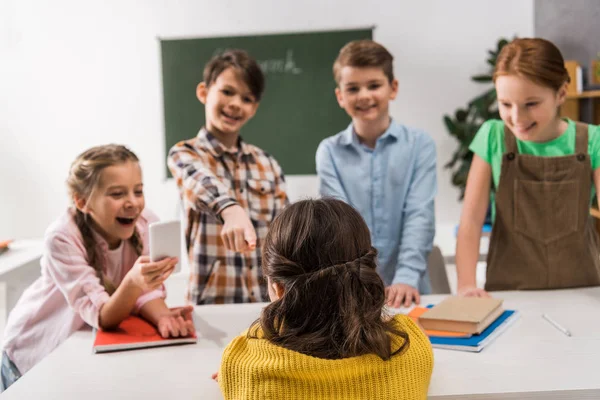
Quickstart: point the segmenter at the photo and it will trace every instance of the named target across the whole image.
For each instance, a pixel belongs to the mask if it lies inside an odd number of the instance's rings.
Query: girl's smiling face
[[[145,206],[141,169],[138,163],[133,161],[128,161],[123,163],[107,167],[102,170],[98,184],[88,199],[75,199],[76,206],[91,217],[95,230],[103,236],[111,248],[117,248],[121,241],[129,239],[134,233],[136,222]]]
[[[559,127],[558,109],[564,103],[566,96],[566,84],[557,91],[549,87],[543,86],[523,77],[516,75],[502,75],[497,77],[495,84],[498,98],[498,106],[501,118],[518,139],[523,141],[544,142],[554,139],[562,133]]]

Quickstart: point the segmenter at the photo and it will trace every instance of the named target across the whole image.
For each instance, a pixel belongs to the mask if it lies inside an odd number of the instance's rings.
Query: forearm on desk
[[[112,329],[117,327],[123,320],[129,316],[134,309],[137,300],[142,293],[141,289],[134,285],[126,278],[122,283],[110,297],[106,303],[100,308],[98,326],[103,329]]]

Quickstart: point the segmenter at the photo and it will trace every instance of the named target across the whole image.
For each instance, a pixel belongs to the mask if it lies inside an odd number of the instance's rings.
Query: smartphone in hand
[[[179,272],[181,269],[181,224],[179,220],[172,221],[162,221],[151,223],[149,226],[149,253],[151,261],[158,261],[166,257],[178,257],[180,261],[176,265],[174,272]]]

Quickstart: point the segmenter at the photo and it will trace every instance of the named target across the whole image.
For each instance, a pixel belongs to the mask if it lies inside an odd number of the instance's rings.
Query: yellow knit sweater
[[[226,400],[256,400],[274,399],[278,400],[315,399],[379,399],[405,399],[409,400],[426,399],[433,366],[433,354],[429,340],[421,330],[406,316],[398,315],[394,317],[400,328],[409,333],[410,343],[408,350],[385,361],[373,354],[336,360],[322,359],[306,355],[275,345],[264,339],[247,338],[245,333],[233,340],[224,351],[219,374],[219,385]]]

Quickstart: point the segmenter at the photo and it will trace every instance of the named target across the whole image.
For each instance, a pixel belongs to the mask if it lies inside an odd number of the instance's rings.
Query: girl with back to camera
[[[425,399],[433,367],[433,354],[427,337],[408,317],[401,315],[389,317],[384,314],[385,291],[383,282],[376,270],[376,250],[372,247],[368,227],[356,210],[342,201],[330,199],[300,201],[291,205],[275,218],[266,238],[263,250],[263,269],[272,302],[263,311],[259,320],[245,333],[233,340],[224,351],[218,382],[226,399],[290,398],[335,399]]]

